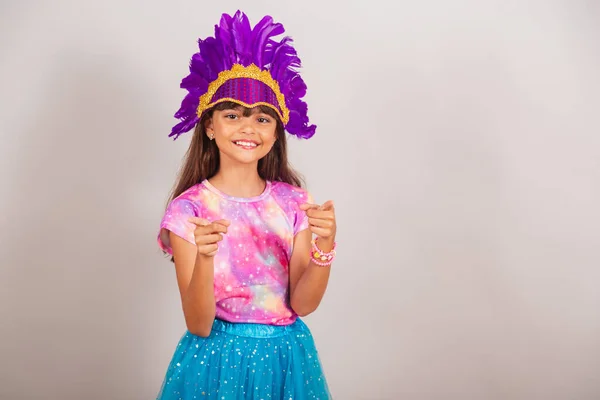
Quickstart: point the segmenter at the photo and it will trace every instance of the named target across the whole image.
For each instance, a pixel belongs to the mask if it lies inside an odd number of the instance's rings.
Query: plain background
[[[156,395],[176,344],[184,329],[173,266],[160,254],[155,239],[165,202],[191,134],[174,142],[167,137],[184,92],[179,86],[199,38],[211,35],[221,13],[244,9],[255,24],[265,13],[284,23],[303,60],[310,120],[318,125],[318,134],[309,141],[290,139],[292,164],[304,174],[317,201],[337,201],[339,254],[322,307],[306,320],[313,330],[335,399],[394,400],[590,400],[600,398],[600,123],[599,119],[600,15],[598,1],[371,1],[367,2],[285,1],[226,2],[105,0],[101,1],[2,1],[0,11],[0,180],[0,399],[151,399]]]

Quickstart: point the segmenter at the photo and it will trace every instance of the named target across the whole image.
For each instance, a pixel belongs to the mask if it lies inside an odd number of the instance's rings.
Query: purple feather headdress
[[[306,103],[301,99],[305,96],[307,87],[297,70],[302,65],[289,36],[277,41],[272,38],[285,32],[283,25],[279,23],[274,23],[272,17],[266,15],[252,30],[247,16],[238,10],[234,16],[223,14],[219,25],[215,25],[215,36],[198,40],[199,52],[193,55],[190,64],[190,74],[183,79],[180,86],[189,92],[183,100],[180,108],[174,116],[182,121],[174,126],[169,136],[175,139],[180,135],[194,128],[204,113],[219,102],[230,101],[249,108],[263,105],[270,107],[279,115],[287,132],[301,138],[308,139],[315,134],[316,125],[309,125]]]

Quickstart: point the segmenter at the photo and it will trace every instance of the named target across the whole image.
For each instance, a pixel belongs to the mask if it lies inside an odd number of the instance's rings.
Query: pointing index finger
[[[212,222],[206,219],[197,217],[188,217],[188,222],[192,223],[198,226],[206,226],[211,224],[212,223],[224,226],[224,227],[228,227],[230,225],[230,221],[223,219],[212,221]]]
[[[213,221],[213,223],[221,225],[225,227],[227,227],[231,224],[229,220],[224,219],[220,219],[220,220]]]
[[[326,211],[330,211],[334,209],[334,205],[333,201],[330,200],[326,202],[320,207],[320,210]]]
[[[188,222],[192,223],[198,226],[205,226],[211,224],[209,223],[211,222],[206,219],[201,218],[197,217],[190,217],[189,219],[188,217]]]
[[[300,205],[300,209],[304,211],[306,211],[312,209],[319,209],[320,206],[317,204],[303,203],[305,204]]]

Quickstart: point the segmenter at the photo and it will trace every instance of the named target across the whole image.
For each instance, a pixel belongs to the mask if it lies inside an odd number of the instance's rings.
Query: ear
[[[204,123],[204,127],[207,134],[214,134],[213,120],[211,116],[209,119],[208,117]]]

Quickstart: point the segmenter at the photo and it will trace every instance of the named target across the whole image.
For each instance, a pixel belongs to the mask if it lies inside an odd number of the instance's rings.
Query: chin
[[[249,165],[257,164],[259,160],[258,158],[247,159],[237,158],[232,159],[240,164]]]
[[[234,147],[229,151],[226,152],[226,155],[232,160],[240,163],[247,164],[257,163],[258,161],[266,156],[268,152],[266,153],[264,152],[262,146],[256,149],[250,150],[239,149]]]
[[[258,154],[236,154],[228,153],[230,154],[226,154],[229,159],[234,162],[241,164],[247,164],[249,165],[258,163],[258,161],[266,155]]]

